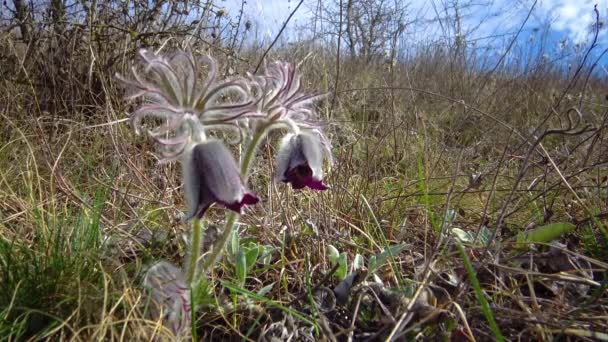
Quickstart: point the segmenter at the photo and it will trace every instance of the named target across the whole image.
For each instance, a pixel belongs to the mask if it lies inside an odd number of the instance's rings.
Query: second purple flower
[[[307,187],[317,190],[325,190],[329,188],[323,181],[322,164],[323,166],[323,152],[320,139],[313,133],[301,132],[296,134],[289,134],[283,138],[277,158],[277,175],[280,181],[291,184],[293,189],[300,189]]]

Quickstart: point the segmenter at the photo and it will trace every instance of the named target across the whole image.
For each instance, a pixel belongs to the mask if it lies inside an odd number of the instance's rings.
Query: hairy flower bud
[[[190,292],[185,282],[182,270],[168,262],[162,261],[155,264],[147,271],[143,280],[143,286],[150,291],[151,296],[156,305],[152,308],[157,320],[162,312],[163,320],[176,336],[183,338],[189,336],[189,329],[191,321]]]

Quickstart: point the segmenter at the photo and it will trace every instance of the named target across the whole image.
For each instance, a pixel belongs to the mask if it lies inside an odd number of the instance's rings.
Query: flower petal
[[[277,157],[277,170],[279,180],[291,184],[293,189],[300,189],[307,187],[317,190],[325,190],[329,188],[322,180],[322,172],[323,154],[319,138],[313,133],[302,133],[296,134],[289,134],[283,138]]]
[[[259,200],[254,194],[248,192],[242,182],[238,167],[231,153],[223,143],[217,140],[209,140],[194,146],[183,162],[186,193],[189,209],[188,218],[196,217],[201,218],[212,203],[217,202],[232,210],[240,213],[243,206],[256,204]]]
[[[297,135],[300,140],[299,144],[300,144],[301,151],[310,168],[312,169],[312,177],[319,180],[323,177],[322,167],[323,163],[323,152],[321,147],[321,143],[319,139],[315,134],[311,133],[302,133]]]
[[[295,139],[294,140],[295,134],[291,133],[284,136],[281,141],[276,157],[277,163],[276,171],[277,177],[280,181],[285,181],[285,175],[289,169],[289,165],[292,151],[294,149]]]
[[[236,212],[241,213],[242,211],[242,207],[245,205],[254,205],[258,203],[259,202],[259,198],[254,194],[249,193],[245,193],[243,197],[239,202],[229,203],[222,203],[225,207]]]

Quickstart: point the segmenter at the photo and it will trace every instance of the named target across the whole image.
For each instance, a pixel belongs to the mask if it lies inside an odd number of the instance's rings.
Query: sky
[[[581,0],[576,1],[572,0],[546,0],[541,2],[541,10],[545,13],[551,14],[555,19],[554,27],[558,31],[563,31],[575,42],[583,41],[588,35],[588,29],[594,22],[594,16],[592,10],[593,6],[597,3],[600,14],[600,20],[606,21],[608,18],[608,0],[599,1]],[[602,38],[605,43],[606,32],[604,32]]]
[[[521,41],[533,42],[540,29],[550,23],[549,42],[557,49],[588,43],[592,37],[589,33],[595,19],[593,9],[596,4],[600,15],[600,21],[604,23],[604,28],[599,37],[599,49],[608,48],[608,0],[538,0],[519,37]],[[469,41],[504,35],[507,42],[521,26],[534,3],[534,0],[471,0],[477,3],[484,3],[480,6],[474,6],[463,14],[465,31]],[[246,0],[245,15],[258,25],[258,29],[264,39],[270,40],[276,35],[281,25],[300,0]],[[444,0],[411,0],[407,1],[411,15],[426,20],[424,27],[409,27],[408,37],[414,40],[427,40],[435,38],[439,39],[442,33],[440,26],[436,21],[437,15],[432,5],[433,1],[438,9]],[[312,15],[318,0],[305,0],[287,29],[305,24]],[[220,0],[217,4],[225,7],[236,16],[241,5],[241,0]],[[332,0],[323,0],[326,4]],[[468,0],[460,0],[461,4]]]
[[[276,34],[284,22],[299,2],[298,0],[246,0],[245,11],[247,17],[258,24],[264,37],[272,39]],[[291,22],[292,26],[302,24],[312,16],[312,7],[317,0],[306,0],[295,14]],[[222,0],[217,2],[217,5],[226,7],[229,13],[234,13],[234,16],[238,15],[241,5],[241,0]]]
[[[531,27],[547,20],[552,21],[552,27],[575,42],[581,42],[587,37],[588,27],[594,22],[593,8],[596,3],[602,20],[608,20],[608,0],[539,0],[532,16],[527,26]],[[469,19],[471,25],[476,25],[480,19],[486,19],[496,13],[500,14],[490,22],[501,24],[500,28],[506,28],[521,25],[534,1],[530,0],[511,1],[507,0],[488,1],[492,6],[480,6],[474,10]],[[259,20],[268,34],[274,34],[299,1],[295,0],[247,0],[245,7],[248,15]],[[412,0],[406,2],[413,13],[420,13],[431,20],[435,15],[431,5],[431,1],[423,0]],[[316,7],[317,0],[306,0],[293,18],[302,21],[312,15],[312,9]],[[240,6],[241,0],[225,0],[217,3],[235,12]],[[435,0],[436,6],[440,6],[441,1]],[[602,37],[606,38],[606,31]]]

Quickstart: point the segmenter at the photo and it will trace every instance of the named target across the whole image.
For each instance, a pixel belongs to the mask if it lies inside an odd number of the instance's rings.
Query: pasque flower
[[[292,133],[287,135],[282,139],[277,158],[277,173],[279,180],[286,183],[290,183],[293,189],[300,189],[307,187],[317,190],[325,190],[329,188],[323,181],[323,176],[322,167],[324,154],[320,139],[317,133],[303,131],[298,133]]]
[[[238,119],[260,116],[255,110],[254,101],[249,92],[248,80],[241,78],[229,80],[217,80],[218,69],[215,60],[208,56],[194,58],[190,52],[177,52],[168,58],[144,49],[138,52],[144,63],[142,70],[132,68],[133,80],[121,79],[135,91],[129,98],[143,97],[148,102],[131,114],[131,121],[137,133],[141,130],[143,118],[150,117],[160,119],[164,121],[160,126],[148,132],[160,146],[163,157],[162,161],[181,159],[184,176],[184,186],[189,209],[188,218],[201,218],[209,207],[214,203],[218,203],[231,210],[240,213],[243,206],[257,203],[259,198],[246,190],[240,176],[240,170],[228,148],[221,141],[207,138],[208,131],[215,128],[225,128]],[[203,81],[199,79],[204,73],[207,77]]]
[[[243,184],[238,167],[232,155],[226,146],[218,140],[210,139],[192,146],[183,154],[182,159],[185,192],[189,210],[188,219],[195,217],[200,219],[211,205],[216,202],[240,214],[243,206],[256,204],[259,200],[257,196],[249,192]]]
[[[293,65],[283,62],[275,62],[267,67],[263,76],[249,76],[252,81],[257,110],[265,116],[258,118],[269,124],[288,128],[291,132],[283,138],[277,157],[278,180],[291,184],[293,189],[300,189],[307,187],[318,190],[325,190],[329,188],[322,180],[322,166],[325,153],[331,161],[331,154],[329,141],[318,125],[314,103],[326,96],[326,94],[318,93],[309,94],[304,92],[304,88],[299,74]]]
[[[197,288],[198,276],[208,271],[219,258],[236,225],[237,215],[229,213],[224,229],[214,242],[213,249],[207,252],[202,251],[202,219],[209,207],[216,203],[239,214],[244,206],[256,204],[260,200],[244,184],[259,144],[274,129],[288,129],[288,133],[282,140],[277,157],[278,180],[291,184],[294,189],[308,188],[319,190],[329,189],[323,181],[322,168],[325,156],[331,160],[330,144],[318,125],[318,118],[313,104],[326,95],[317,93],[308,94],[295,67],[285,62],[277,62],[268,66],[263,75],[233,78],[224,80],[218,79],[218,69],[215,60],[208,56],[194,58],[190,52],[180,52],[167,56],[143,49],[138,52],[144,63],[141,68],[131,68],[131,79],[121,78],[132,92],[128,99],[142,98],[144,103],[131,116],[131,122],[137,133],[143,128],[143,119],[150,118],[148,134],[159,144],[164,161],[180,160],[183,170],[183,182],[188,208],[187,219],[193,219],[191,243],[186,272],[166,262],[160,262],[147,272],[144,283],[159,306],[166,324],[179,336],[186,336],[196,307],[190,308],[192,290]],[[241,135],[250,134],[239,166],[224,142],[213,137],[215,129],[237,129]]]

